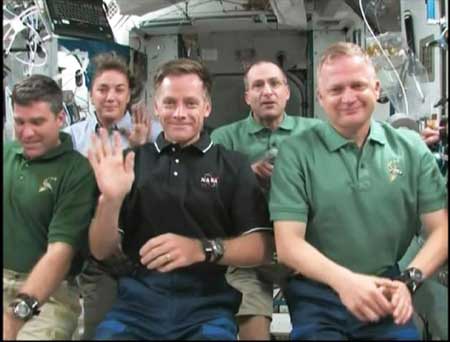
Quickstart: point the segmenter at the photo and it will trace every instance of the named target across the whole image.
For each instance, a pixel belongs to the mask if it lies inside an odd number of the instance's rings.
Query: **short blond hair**
[[[352,57],[361,57],[365,61],[368,66],[372,68],[375,76],[375,69],[373,64],[370,58],[364,50],[359,46],[353,43],[347,42],[339,42],[331,45],[325,49],[321,56],[317,69],[317,79],[319,79],[319,76],[324,64],[333,61],[335,58],[343,56]]]

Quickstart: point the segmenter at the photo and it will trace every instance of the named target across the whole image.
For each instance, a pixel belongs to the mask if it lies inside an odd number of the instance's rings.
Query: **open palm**
[[[112,147],[108,138],[106,130],[102,128],[100,130],[100,137],[94,134],[92,137],[92,144],[88,152],[88,158],[95,174],[97,184],[101,193],[108,198],[119,200],[123,199],[130,190],[134,179],[134,152],[129,153],[124,158],[120,140],[120,135],[116,132],[113,133],[113,142]]]

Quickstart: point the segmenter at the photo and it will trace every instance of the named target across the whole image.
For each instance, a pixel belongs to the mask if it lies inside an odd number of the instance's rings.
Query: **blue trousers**
[[[148,272],[130,277],[119,278],[118,297],[111,310],[96,329],[96,340],[161,340],[165,339],[176,340],[236,340],[237,332],[234,316],[238,309],[241,299],[241,294],[226,283],[224,273],[210,274],[203,274],[180,271],[173,271],[168,273]]]
[[[411,318],[405,325],[396,325],[391,316],[387,316],[378,322],[374,323],[363,322],[357,319],[342,303],[338,295],[328,286],[324,284],[303,278],[294,278],[289,279],[283,292],[289,308],[292,326],[292,330],[290,336],[291,340],[348,340],[353,339],[360,340],[365,339],[408,340],[420,340],[418,331]]]

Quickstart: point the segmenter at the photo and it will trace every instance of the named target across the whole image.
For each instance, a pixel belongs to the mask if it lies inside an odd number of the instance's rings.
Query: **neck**
[[[188,141],[177,141],[168,137],[164,132],[164,135],[165,139],[173,144],[177,144],[182,148],[186,147],[195,143],[200,139],[200,133]]]
[[[119,121],[124,117],[126,113],[118,119],[117,120],[105,118],[102,118],[96,113],[97,120],[101,127],[103,127],[107,129],[108,130],[115,124]]]
[[[282,121],[284,117],[284,113],[282,113],[282,114],[275,117],[263,118],[261,118],[253,114],[253,117],[256,122],[269,129],[273,131],[277,129]]]
[[[358,147],[358,148],[362,148],[366,140],[369,133],[370,127],[370,121],[361,126],[354,129],[353,129],[338,127],[333,125],[334,128],[344,137],[355,142]]]

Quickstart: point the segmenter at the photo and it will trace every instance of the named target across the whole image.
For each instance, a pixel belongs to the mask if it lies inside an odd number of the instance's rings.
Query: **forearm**
[[[420,269],[426,278],[432,275],[437,269],[448,257],[448,227],[447,222],[443,222],[441,226],[433,231],[427,238],[425,243],[411,262],[407,267],[414,267]]]
[[[46,302],[51,295],[57,290],[69,270],[74,253],[73,248],[68,244],[60,242],[49,244],[47,251],[33,268],[22,287],[19,289],[19,293],[23,293],[36,298],[41,305]],[[12,315],[11,311],[6,310],[3,316],[3,339],[8,340],[12,340],[16,339],[18,333],[25,323],[24,321],[16,318]],[[4,303],[5,306],[10,303]]]
[[[339,286],[339,283],[345,279],[345,275],[351,271],[342,266],[341,266],[325,256],[309,243],[303,239],[299,238],[297,241],[292,240],[292,245],[289,247],[277,247],[277,251],[278,261],[290,267],[301,274],[306,277],[328,285],[335,289]]]
[[[34,267],[19,292],[22,292],[34,297],[41,303],[45,302],[54,293],[66,276],[70,268],[74,253],[73,248],[66,243],[58,242],[49,245],[47,251]]]
[[[304,223],[293,221],[279,221],[274,223],[275,229],[275,236],[278,261],[286,265],[306,277],[328,285],[336,290],[341,283],[352,272],[328,258],[308,242],[304,239],[306,228]]]
[[[120,236],[118,228],[119,215],[121,206],[123,200],[121,199],[113,200],[107,199],[102,195],[100,195],[95,215],[91,223],[89,230],[89,244],[91,253],[96,259],[101,260],[105,259],[112,255],[116,254],[119,250],[120,242]]]
[[[254,266],[270,262],[271,261],[274,249],[274,243],[272,234],[268,232],[259,231],[237,237],[232,239],[224,240],[224,248],[225,252],[223,257],[220,259],[219,263],[223,265],[242,266]]]

